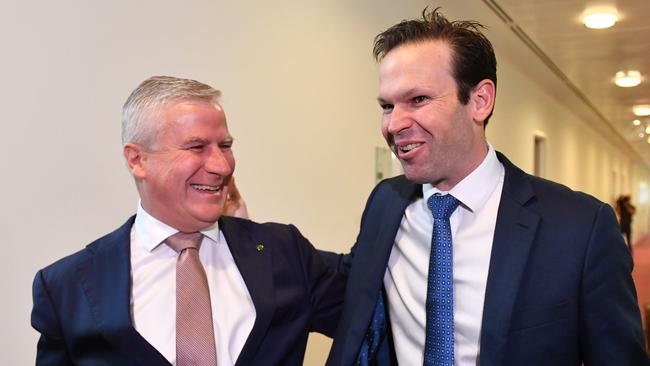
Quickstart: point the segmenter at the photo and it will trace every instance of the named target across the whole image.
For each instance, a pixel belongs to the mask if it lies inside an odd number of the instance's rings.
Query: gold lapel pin
[[[262,252],[264,249],[264,245],[260,243],[261,244],[257,244],[256,248],[258,252]]]

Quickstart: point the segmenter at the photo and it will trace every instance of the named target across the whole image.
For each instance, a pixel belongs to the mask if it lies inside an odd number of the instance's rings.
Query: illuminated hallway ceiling
[[[590,2],[582,0],[483,0],[510,28],[578,97],[589,108],[606,124],[614,139],[623,139],[650,167],[650,134],[640,135],[646,126],[650,126],[650,117],[636,117],[631,110],[634,104],[650,104],[650,23],[647,18],[650,13],[650,0],[617,0],[611,3],[616,7],[619,19],[613,27],[605,29],[588,29],[581,21],[581,16]],[[614,84],[614,77],[617,71],[630,69],[639,70],[644,78],[640,85],[629,88],[622,88]],[[635,119],[642,121],[639,127],[632,124]]]

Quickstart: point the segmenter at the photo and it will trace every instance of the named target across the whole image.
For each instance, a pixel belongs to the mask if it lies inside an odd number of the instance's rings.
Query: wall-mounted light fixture
[[[629,70],[625,71],[619,71],[615,74],[615,78],[614,80],[616,85],[620,87],[633,87],[639,85],[641,82],[641,73],[636,70]]]

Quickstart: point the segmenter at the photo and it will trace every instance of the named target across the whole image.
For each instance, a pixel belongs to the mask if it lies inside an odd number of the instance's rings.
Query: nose
[[[223,176],[228,176],[232,174],[234,170],[234,158],[230,149],[224,151],[219,148],[213,148],[206,159],[205,164],[205,168],[209,173],[216,174]]]
[[[402,131],[409,128],[412,123],[412,119],[409,112],[404,108],[398,105],[394,105],[392,112],[387,116],[386,124],[386,128],[388,133],[393,136],[398,135]]]

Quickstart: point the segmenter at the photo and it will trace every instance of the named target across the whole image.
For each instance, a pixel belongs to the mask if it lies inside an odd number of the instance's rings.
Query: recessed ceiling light
[[[635,120],[632,121],[632,122],[634,126],[639,126],[641,123],[641,121],[637,119]]]
[[[644,138],[645,136],[646,135],[642,132],[640,132],[639,135],[640,138]]]
[[[650,125],[648,125],[647,127],[646,125],[645,132],[646,134],[650,134]]]
[[[650,144],[650,138],[649,136],[647,140],[648,144]]]
[[[633,113],[637,116],[650,116],[650,105],[646,104],[644,105],[634,105],[633,108]]]
[[[639,85],[641,82],[641,75],[639,71],[635,70],[629,70],[627,71],[618,71],[615,76],[615,83],[620,87],[633,87]]]
[[[582,20],[586,27],[593,29],[603,29],[611,27],[615,24],[618,19],[617,13],[615,9],[609,9],[595,8],[593,9],[588,9],[583,15]]]

